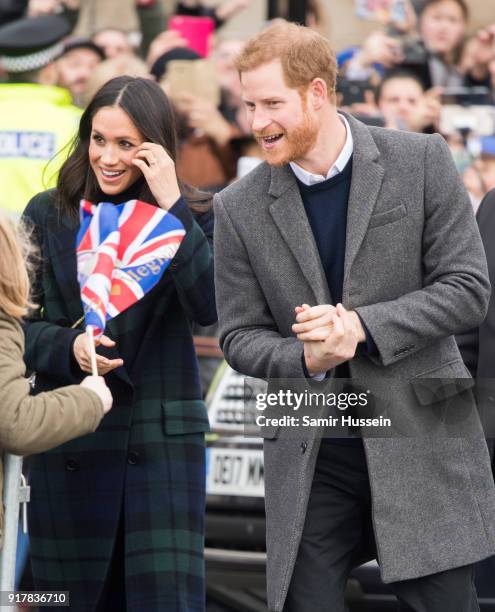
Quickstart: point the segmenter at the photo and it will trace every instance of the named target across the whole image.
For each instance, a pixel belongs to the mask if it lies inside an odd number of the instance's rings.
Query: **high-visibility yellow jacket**
[[[30,198],[39,192],[55,184],[58,172],[68,153],[66,146],[76,133],[82,111],[72,104],[70,93],[61,88],[36,84],[8,84],[0,84],[0,210],[13,218],[19,218]]]

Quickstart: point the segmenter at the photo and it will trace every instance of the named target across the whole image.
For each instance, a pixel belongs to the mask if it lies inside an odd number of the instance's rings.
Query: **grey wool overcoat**
[[[424,382],[433,379],[455,379],[445,395],[470,393],[468,375],[452,335],[477,326],[485,316],[490,293],[485,256],[470,204],[445,142],[439,135],[428,136],[369,127],[348,116],[354,143],[352,179],[348,208],[343,295],[344,307],[357,310],[376,343],[377,356],[358,355],[350,363],[350,377],[372,387],[394,411],[401,412],[413,435],[398,437],[370,437],[364,439],[372,496],[373,525],[382,577],[385,582],[405,580],[476,562],[495,553],[495,495],[487,447],[477,415],[470,422],[470,435],[465,435],[465,422],[450,423],[449,435],[441,435],[443,430],[432,417],[438,408],[437,395]],[[263,164],[215,197],[215,272],[221,343],[228,363],[243,374],[260,378],[303,378],[302,345],[291,332],[295,305],[333,303],[295,179],[289,167],[273,167]],[[266,487],[268,601],[270,610],[281,611],[288,589],[302,532],[319,443],[316,431],[307,429],[298,436],[277,428],[263,428]]]

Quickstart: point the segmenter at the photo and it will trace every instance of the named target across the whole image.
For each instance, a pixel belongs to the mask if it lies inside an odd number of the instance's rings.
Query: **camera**
[[[426,49],[422,41],[418,39],[406,38],[402,42],[402,49],[403,59],[401,64],[406,65],[421,65],[427,63],[428,57]]]
[[[351,106],[352,104],[365,102],[365,92],[369,90],[374,91],[368,80],[349,80],[343,77],[338,77],[336,89],[337,94],[339,94],[339,106]]]

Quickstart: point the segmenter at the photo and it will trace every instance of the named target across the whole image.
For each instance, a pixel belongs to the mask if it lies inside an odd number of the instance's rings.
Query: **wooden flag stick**
[[[94,340],[93,332],[93,328],[90,324],[86,328],[86,332],[88,341],[88,345],[90,356],[91,362],[92,376],[98,376],[96,361],[96,354]]]

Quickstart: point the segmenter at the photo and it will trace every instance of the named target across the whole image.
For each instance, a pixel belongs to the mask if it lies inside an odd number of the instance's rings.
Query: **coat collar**
[[[317,304],[328,303],[332,302],[326,277],[323,269],[314,237],[304,207],[296,180],[289,166],[277,168],[272,168],[272,182],[269,193],[276,197],[268,209],[282,236],[291,251],[314,294]]]
[[[281,167],[272,167],[269,194],[275,198],[269,208],[270,212],[284,239],[299,265],[304,276],[313,290],[317,303],[332,303],[325,274],[319,256],[317,248],[294,175],[288,164]],[[344,272],[344,289],[347,283],[352,266],[366,233],[369,222],[379,194],[384,174],[384,170],[379,161],[380,155],[370,131],[367,126],[343,112],[349,124],[354,142],[352,179],[348,205],[346,242]]]

